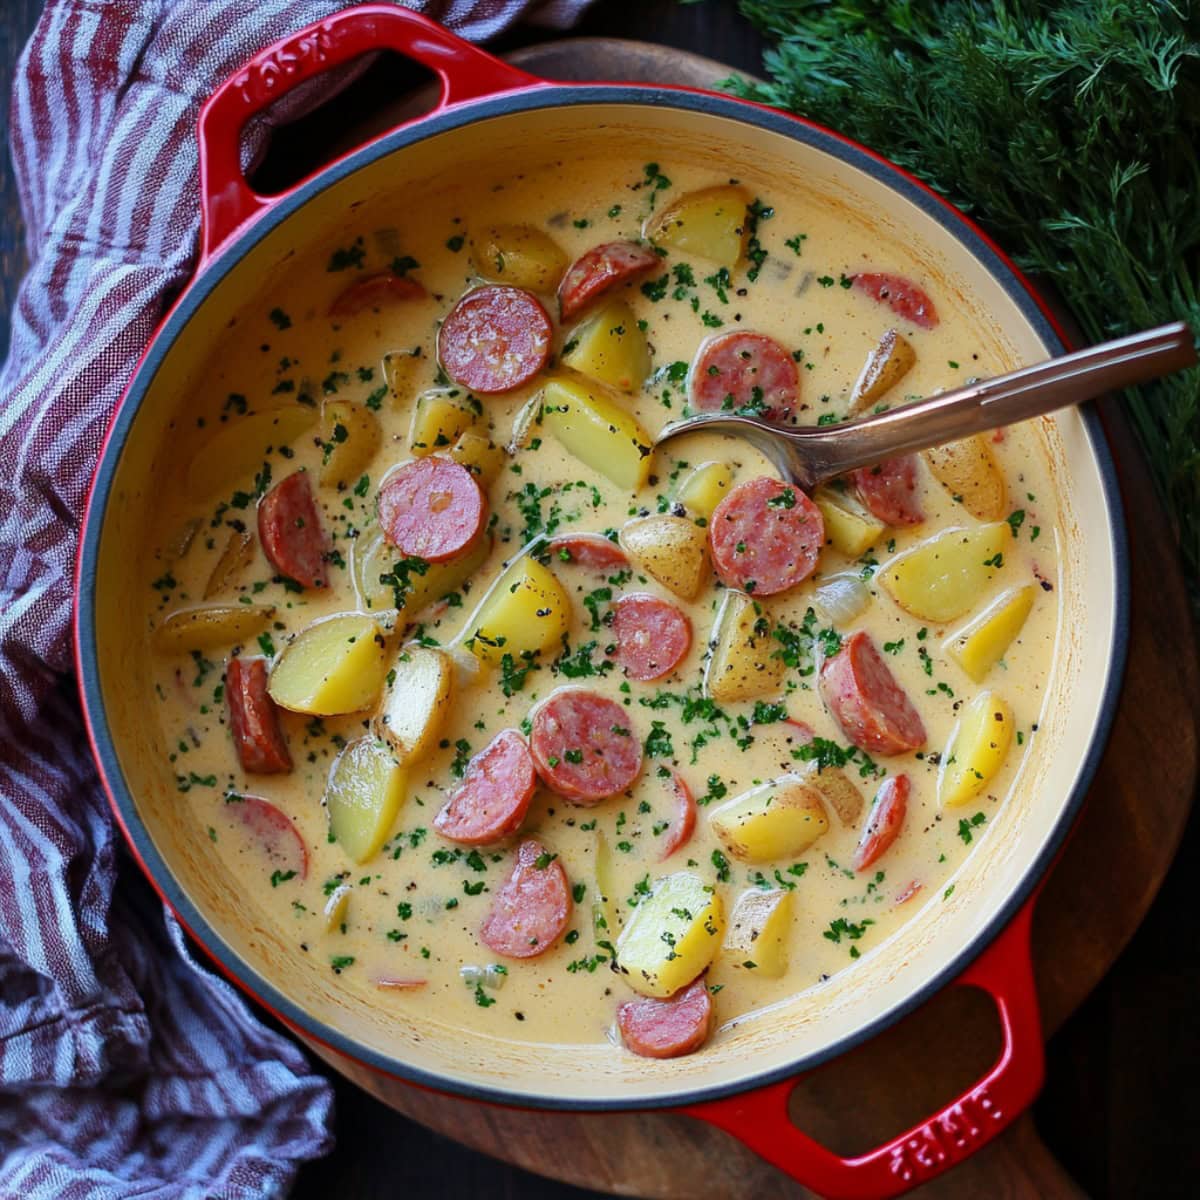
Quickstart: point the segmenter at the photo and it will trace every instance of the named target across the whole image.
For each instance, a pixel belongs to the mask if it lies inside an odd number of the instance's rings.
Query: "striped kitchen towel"
[[[330,0],[50,0],[19,63],[11,109],[11,146],[26,224],[30,267],[13,312],[11,353],[0,374],[0,1200],[166,1200],[284,1195],[300,1163],[330,1148],[331,1091],[294,1045],[260,1024],[232,988],[195,962],[175,922],[144,899],[148,893],[122,851],[85,744],[71,673],[71,586],[80,516],[104,429],[144,344],[193,265],[198,233],[196,115],[212,88],[265,44],[345,6]],[[487,38],[521,17],[565,27],[588,0],[415,0],[410,2],[471,39]]]

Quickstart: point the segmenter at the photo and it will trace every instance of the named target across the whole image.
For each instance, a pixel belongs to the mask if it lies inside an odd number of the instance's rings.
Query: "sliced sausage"
[[[288,476],[277,484],[260,500],[257,513],[258,531],[265,555],[276,570],[304,587],[322,588],[328,585],[328,575],[324,558],[328,545],[307,472],[300,471]]]
[[[293,764],[280,722],[278,709],[268,692],[268,672],[265,660],[260,657],[244,659],[235,655],[228,664],[225,681],[225,694],[228,704],[232,737],[243,769],[246,773],[266,774],[291,772]]]
[[[894,755],[917,749],[926,742],[926,732],[920,716],[867,633],[859,630],[845,639],[838,653],[825,661],[820,670],[819,688],[823,701],[849,741],[869,753]]]
[[[602,572],[628,567],[629,561],[621,547],[600,534],[581,533],[570,535],[562,535],[552,538],[548,545],[549,551],[556,559]]]
[[[558,690],[536,709],[533,717],[530,744],[539,775],[548,786],[560,795],[581,805],[589,806],[629,788],[640,773],[642,762],[642,745],[629,724],[628,714],[622,706],[599,694],[580,688]]]
[[[659,264],[660,258],[653,249],[631,242],[610,242],[594,247],[581,256],[568,268],[559,286],[558,296],[562,321],[570,321],[601,295],[614,287],[631,281],[647,273]]]
[[[251,836],[274,869],[281,875],[292,873],[301,880],[306,879],[308,870],[308,855],[303,839],[293,823],[279,808],[264,799],[254,796],[229,796],[223,810],[231,820],[237,820]]]
[[[671,770],[670,775],[676,806],[676,816],[666,833],[659,861],[664,860],[688,843],[693,833],[697,817],[697,806],[691,791],[687,784],[677,772]]]
[[[376,311],[387,305],[422,299],[427,295],[426,289],[416,280],[387,271],[361,278],[342,291],[331,304],[328,311],[331,317],[345,317],[372,310]]]
[[[529,292],[509,286],[484,286],[464,295],[447,316],[438,334],[438,357],[446,373],[461,386],[482,394],[497,394],[512,390],[527,382],[546,364],[551,351],[552,327],[550,319],[540,302]]]
[[[907,278],[891,273],[868,272],[853,275],[852,286],[878,302],[885,304],[897,315],[924,329],[934,329],[939,321],[935,306],[926,292]]]
[[[710,1036],[714,1013],[712,998],[702,975],[687,987],[666,999],[640,998],[623,1002],[618,1009],[618,1026],[623,1043],[630,1051],[643,1057],[668,1058],[685,1055],[698,1049]]]
[[[515,832],[524,820],[536,787],[536,775],[533,760],[524,738],[515,730],[507,729],[500,732],[482,752],[471,759],[462,781],[433,821],[434,826],[443,837],[460,844],[474,846],[491,844]]]
[[[386,540],[404,554],[433,562],[441,562],[458,556],[473,545],[483,529],[486,515],[486,500],[473,474],[459,463],[437,456],[430,456],[407,462],[388,477],[379,492],[377,500],[378,517]]]
[[[758,477],[738,485],[716,506],[709,525],[709,543],[714,564],[723,582],[757,596],[775,595],[796,586],[812,574],[824,543],[824,523],[819,509],[799,487],[766,477]]]
[[[480,928],[480,937],[497,954],[520,959],[535,957],[550,949],[565,930],[572,914],[572,902],[566,876],[560,862],[546,851],[538,841],[530,839],[521,843],[512,872],[496,894],[491,907]]]
[[[908,883],[897,895],[893,903],[893,907],[897,907],[909,901],[921,891],[924,885],[921,882],[914,880]]]
[[[746,415],[760,416],[775,423],[787,422],[793,414],[799,390],[799,373],[793,356],[774,339],[759,333],[733,331],[714,336],[702,345],[689,374],[689,402],[692,408],[701,411],[748,411]]]
[[[648,593],[631,593],[621,597],[614,607],[613,629],[616,639],[616,661],[627,676],[639,681],[650,681],[670,673],[686,655],[691,645],[692,631],[689,619],[675,604]]]
[[[915,456],[908,455],[887,460],[876,465],[857,469],[850,476],[861,500],[877,519],[893,526],[907,526],[921,523],[925,518],[917,496],[917,461]]]
[[[875,863],[892,844],[900,833],[906,814],[910,785],[908,776],[903,774],[886,778],[877,792],[852,860],[852,869],[860,872]]]

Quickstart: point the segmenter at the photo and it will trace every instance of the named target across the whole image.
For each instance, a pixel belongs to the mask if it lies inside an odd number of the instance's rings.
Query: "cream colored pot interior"
[[[948,898],[934,893],[910,924],[829,982],[723,1032],[700,1054],[664,1063],[613,1052],[608,1045],[534,1047],[434,1023],[414,1023],[387,993],[374,1000],[346,994],[325,965],[305,958],[256,918],[254,905],[189,820],[143,701],[146,619],[130,556],[144,543],[160,489],[170,487],[181,469],[163,435],[200,361],[217,350],[225,329],[255,298],[294,249],[361,224],[363,207],[399,213],[426,202],[448,178],[487,178],[522,164],[604,153],[606,145],[661,161],[702,160],[720,177],[767,172],[779,188],[821,194],[857,218],[915,244],[942,293],[983,313],[1004,356],[1018,363],[1046,357],[1042,338],[1011,297],[928,211],[830,154],[776,133],[712,114],[643,105],[594,104],[508,113],[432,136],[364,166],[317,195],[254,245],[217,283],[162,358],[126,442],[114,481],[100,543],[94,593],[100,689],[121,772],[139,818],[171,877],[213,932],[208,945],[258,991],[263,980],[307,1015],[310,1032],[394,1061],[396,1071],[418,1070],[453,1087],[485,1089],[522,1101],[653,1102],[712,1087],[726,1087],[816,1056],[860,1033],[936,982],[953,960],[995,922],[1050,840],[1079,776],[1105,698],[1117,617],[1114,537],[1101,474],[1084,422],[1074,410],[1042,423],[1046,449],[1061,495],[1064,617],[1041,728],[1014,794],[994,819],[980,851],[969,855]]]

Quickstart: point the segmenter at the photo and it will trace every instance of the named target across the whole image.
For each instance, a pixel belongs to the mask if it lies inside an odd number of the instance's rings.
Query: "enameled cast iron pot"
[[[371,5],[343,12],[267,49],[217,91],[200,115],[202,246],[197,275],[164,321],[137,369],[109,431],[86,516],[78,571],[77,656],[83,702],[100,774],[134,853],[172,911],[226,973],[288,1025],[376,1070],[445,1092],[514,1106],[597,1110],[673,1107],[725,1128],[807,1186],[833,1197],[890,1197],[932,1177],[990,1140],[1033,1100],[1043,1077],[1043,1049],[1029,950],[1030,915],[1038,887],[1081,807],[1114,711],[1127,646],[1128,584],[1123,521],[1112,463],[1093,411],[1069,410],[1041,424],[1062,511],[1061,627],[1045,709],[1017,788],[944,895],[934,895],[901,931],[826,984],[720,1035],[699,1054],[663,1063],[616,1052],[611,1045],[537,1046],[411,1021],[386,995],[375,1001],[339,993],[334,977],[255,920],[254,910],[182,808],[153,720],[147,720],[136,676],[147,652],[144,627],[128,615],[142,576],[130,556],[144,542],[156,495],[177,469],[164,434],[196,365],[219,347],[226,325],[283,259],[353,222],[353,208],[428,181],[494,175],[608,145],[658,161],[711,161],[715,179],[765,168],[780,188],[815,192],[914,247],[942,296],[972,307],[1015,361],[1033,361],[1064,350],[1053,320],[1008,259],[964,216],[882,157],[829,131],[768,108],[701,91],[654,86],[549,84],[511,67],[404,9]],[[866,1040],[953,981],[982,988],[995,999],[1004,1033],[1003,1052],[987,1077],[925,1123],[855,1160],[839,1158],[795,1128],[787,1117],[787,1097],[797,1075]],[[430,114],[384,134],[278,197],[258,196],[242,176],[238,140],[247,120],[299,84],[339,64],[380,48],[401,52],[438,74],[442,98]]]

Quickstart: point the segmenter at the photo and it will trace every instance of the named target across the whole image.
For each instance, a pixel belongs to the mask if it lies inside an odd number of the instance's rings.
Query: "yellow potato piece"
[[[1032,584],[1005,591],[986,609],[946,641],[945,650],[975,682],[982,682],[992,668],[1004,655],[1009,646],[1020,632],[1033,605],[1037,590]]]
[[[822,514],[826,539],[837,551],[850,557],[856,558],[876,543],[887,527],[848,496],[839,494],[829,489],[819,489],[812,498]]]
[[[665,514],[657,514],[629,521],[620,531],[620,544],[640,568],[682,599],[694,599],[707,573],[707,540],[704,532],[689,519]]]
[[[593,315],[578,325],[566,336],[561,361],[566,366],[617,390],[629,393],[637,391],[650,372],[650,356],[646,338],[629,306],[622,301],[610,301]]]
[[[548,380],[542,390],[542,426],[570,453],[591,469],[607,477],[620,487],[632,492],[644,487],[649,476],[652,454],[650,437],[633,416],[596,386],[564,377]]]
[[[715,508],[728,493],[732,485],[732,472],[726,462],[710,461],[698,465],[682,478],[676,493],[676,499],[690,510],[709,520]]]
[[[709,822],[714,833],[731,856],[743,861],[762,862],[795,856],[803,852],[829,829],[829,824],[820,795],[799,775],[783,775],[735,797],[710,813]]]
[[[804,781],[821,795],[834,811],[843,826],[857,829],[864,806],[864,798],[858,788],[842,770],[836,767],[813,768],[803,776]]]
[[[923,456],[931,472],[967,510],[971,515],[980,520],[995,521],[1005,517],[1007,510],[1007,491],[1003,474],[985,435],[974,436],[923,451]]]
[[[387,640],[383,630],[374,617],[361,614],[341,614],[317,620],[299,632],[286,646],[271,672],[268,691],[276,703],[290,710],[320,716],[350,713],[374,707],[382,687],[387,668]]]
[[[380,447],[382,436],[380,424],[374,413],[364,406],[345,401],[327,401],[322,410],[321,438],[326,448],[318,478],[320,486],[350,486],[356,483]]]
[[[239,416],[231,416],[212,438],[201,446],[191,458],[187,471],[187,492],[196,500],[207,500],[219,491],[249,480],[260,470],[270,451],[292,444],[316,425],[318,417],[315,409],[298,404]]]
[[[426,757],[436,745],[450,708],[455,668],[448,654],[434,647],[406,646],[394,664],[380,710],[372,722],[375,732],[389,743],[397,759],[406,765]]]
[[[408,409],[416,389],[416,380],[419,372],[426,362],[423,354],[410,351],[394,351],[383,355],[382,366],[384,379],[389,388],[393,408],[400,412]]]
[[[504,464],[505,456],[504,451],[493,443],[485,435],[468,430],[462,433],[449,451],[449,457],[472,472],[477,478],[482,488],[486,491],[498,476]]]
[[[1009,705],[993,691],[983,691],[962,712],[952,731],[939,768],[937,788],[938,802],[945,807],[955,807],[966,803],[975,797],[986,787],[1002,766],[1012,741],[1014,721]]]
[[[554,292],[567,266],[567,255],[546,233],[530,225],[505,224],[486,227],[471,234],[471,256],[476,272],[486,280],[540,292]]]
[[[791,926],[793,893],[789,890],[753,888],[743,893],[734,906],[723,946],[724,954],[733,968],[772,978],[779,978],[786,972],[788,961],[786,941]]]
[[[179,610],[170,614],[157,629],[154,636],[155,647],[166,654],[218,648],[241,643],[263,631],[276,610],[270,606],[233,604],[229,605],[215,605]]]
[[[1013,536],[1007,522],[996,522],[972,528],[953,528],[944,531],[892,559],[882,568],[877,577],[882,586],[899,606],[918,618],[939,622],[953,620],[975,605],[1003,565],[1003,557]]]
[[[408,622],[431,603],[457,590],[480,569],[491,553],[493,539],[486,533],[473,549],[460,558],[440,563],[428,563],[423,574],[412,568],[402,572],[410,585],[401,597],[400,610]],[[381,532],[356,539],[353,550],[353,573],[363,607],[372,611],[396,608],[396,592],[392,582],[381,582],[381,576],[392,576],[397,564],[404,561],[404,557],[388,543]]]
[[[547,568],[528,556],[524,556],[511,566],[494,586],[468,628],[467,647],[483,661],[499,664],[507,653],[519,662],[522,654],[546,651],[559,643],[568,626],[570,614],[570,600],[560,582]]]
[[[462,434],[473,427],[477,418],[467,403],[464,394],[457,388],[433,388],[424,392],[417,398],[413,413],[409,436],[409,448],[413,457],[422,457],[451,449]]]
[[[395,761],[386,746],[375,737],[365,736],[348,743],[334,762],[327,781],[324,798],[331,834],[342,849],[355,863],[361,864],[373,857],[387,839],[406,794],[406,772]]]
[[[642,898],[630,917],[617,943],[615,966],[631,988],[645,996],[666,998],[688,984],[707,968],[720,948],[725,926],[723,908],[719,895],[698,876],[685,871],[667,876],[658,881],[650,895]]]
[[[897,384],[915,366],[916,354],[911,344],[895,330],[891,329],[882,336],[878,344],[870,353],[851,393],[850,414],[857,415],[870,407]]]
[[[782,658],[774,656],[778,646],[771,634],[769,623],[756,604],[744,593],[727,590],[714,624],[710,647],[711,651],[704,675],[703,688],[705,696],[720,702],[747,700],[778,694],[782,688],[786,668]]]
[[[740,260],[744,252],[748,235],[747,209],[750,199],[746,190],[736,186],[717,186],[686,194],[646,221],[644,235],[648,240],[686,255],[698,255],[732,270]]]
[[[203,595],[206,600],[234,587],[238,579],[253,560],[255,547],[255,536],[247,530],[233,530],[206,583]]]
[[[326,932],[333,932],[345,925],[350,898],[353,890],[350,884],[341,884],[330,894],[323,911]]]

